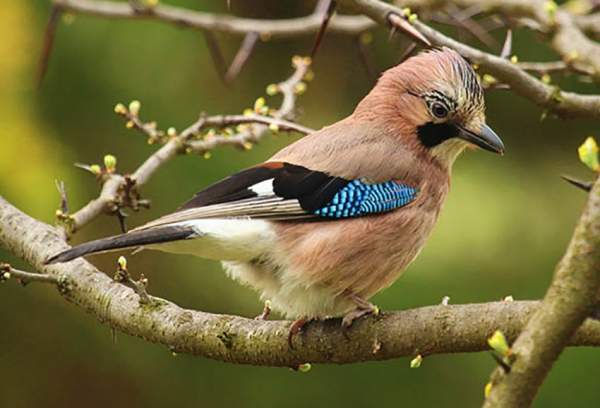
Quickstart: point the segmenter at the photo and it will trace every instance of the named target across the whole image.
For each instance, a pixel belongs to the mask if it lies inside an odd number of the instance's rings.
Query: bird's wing
[[[177,211],[135,229],[138,230],[185,221],[210,218],[242,218],[279,220],[324,219],[338,219],[362,216],[390,211],[408,204],[415,198],[418,192],[417,188],[394,180],[375,184],[370,184],[361,180],[350,180],[329,175],[324,172],[311,170],[302,166],[281,162],[268,162],[261,165],[244,170],[218,182],[198,193]]]

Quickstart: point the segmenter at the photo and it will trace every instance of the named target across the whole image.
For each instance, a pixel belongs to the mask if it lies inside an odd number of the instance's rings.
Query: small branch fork
[[[149,280],[141,273],[138,280],[134,280],[129,273],[127,265],[126,257],[120,256],[117,263],[118,265],[117,270],[113,279],[117,282],[121,283],[130,288],[139,296],[139,303],[143,305],[151,305],[157,302],[147,293],[146,288]]]
[[[306,90],[306,81],[310,79],[310,57],[293,57],[294,74],[282,83],[269,85],[269,94],[281,93],[283,98],[280,108],[274,110],[265,105],[264,98],[259,98],[253,110],[248,110],[242,115],[219,115],[211,116],[201,115],[197,121],[179,133],[173,127],[165,131],[158,129],[156,122],[144,122],[139,118],[140,102],[134,101],[127,108],[119,103],[114,110],[126,120],[126,127],[136,129],[147,136],[150,144],[158,143],[163,145],[132,173],[123,175],[116,173],[115,164],[105,164],[104,168],[96,165],[78,165],[94,174],[102,185],[100,195],[76,212],[69,214],[65,188],[63,184],[58,185],[61,198],[61,207],[57,212],[57,219],[63,227],[66,237],[80,229],[101,214],[105,213],[118,216],[121,224],[124,216],[123,209],[129,208],[135,211],[149,206],[149,201],[140,197],[139,188],[146,184],[159,168],[179,154],[192,153],[205,155],[216,147],[228,145],[248,149],[268,134],[289,131],[305,134],[312,132],[311,129],[288,120],[293,117],[297,96]]]

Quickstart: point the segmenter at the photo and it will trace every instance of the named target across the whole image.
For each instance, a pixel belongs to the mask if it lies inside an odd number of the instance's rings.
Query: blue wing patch
[[[355,217],[377,213],[387,212],[403,206],[411,202],[416,196],[418,189],[392,181],[376,184],[368,184],[358,180],[353,180],[335,194],[332,200],[323,207],[314,211],[316,215],[329,218],[344,218]]]

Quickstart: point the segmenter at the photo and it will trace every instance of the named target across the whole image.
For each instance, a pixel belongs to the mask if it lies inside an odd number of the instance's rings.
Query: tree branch
[[[190,353],[228,362],[259,365],[296,367],[302,363],[348,363],[372,360],[381,360],[405,356],[481,351],[487,349],[486,339],[496,328],[504,331],[509,339],[515,338],[530,314],[537,309],[538,302],[496,302],[485,304],[434,306],[398,312],[383,313],[377,317],[358,320],[345,334],[341,329],[339,319],[309,324],[304,333],[299,336],[294,350],[289,350],[287,338],[290,321],[265,321],[186,310],[170,302],[153,298],[152,304],[141,304],[133,290],[113,280],[82,259],[63,264],[43,266],[44,259],[68,247],[58,230],[24,214],[0,197],[0,243],[17,256],[27,261],[38,271],[55,277],[65,275],[71,283],[69,290],[63,291],[63,296],[69,301],[80,306],[101,321],[122,332],[164,345],[177,352]],[[600,321],[589,319],[573,336],[570,344],[576,346],[600,346]]]
[[[564,256],[558,265],[552,282],[542,302],[541,306],[532,316],[512,347],[514,361],[508,374],[501,370],[496,370],[492,376],[492,391],[483,407],[520,407],[529,406],[550,369],[579,326],[591,313],[597,302],[597,298],[600,288],[600,181],[596,181],[589,195],[588,201]]]
[[[535,29],[550,36],[552,46],[574,72],[587,75],[593,79],[600,77],[600,45],[587,38],[582,31],[595,31],[589,27],[599,18],[596,14],[588,16],[574,16],[561,8],[548,8],[554,3],[541,0],[459,0],[451,3],[443,0],[407,0],[401,2],[402,6],[429,13],[456,5],[469,10],[473,8],[501,15],[505,18]],[[61,9],[72,13],[93,15],[108,18],[151,19],[211,32],[223,32],[233,35],[247,35],[258,32],[262,39],[295,37],[316,33],[321,26],[322,16],[318,9],[304,17],[276,20],[249,19],[184,9],[161,4],[144,8],[132,7],[127,3],[91,0],[54,0],[53,4]],[[493,76],[508,86],[517,94],[558,115],[574,117],[578,116],[600,118],[600,95],[586,95],[563,91],[555,86],[547,84],[531,75],[522,67],[508,60],[466,45],[450,38],[417,20],[413,25],[436,45],[454,48],[478,65],[482,72]],[[334,16],[328,26],[328,32],[356,36],[372,28],[374,24],[366,16],[385,27],[389,27],[389,12],[403,16],[401,9],[377,0],[340,0],[340,5],[349,5],[362,15],[353,16],[345,15]]]
[[[105,172],[98,176],[103,183],[100,196],[92,200],[82,208],[71,215],[60,214],[66,221],[68,233],[77,231],[96,217],[103,213],[115,214],[123,207],[129,207],[136,210],[140,204],[144,204],[137,195],[137,190],[148,182],[158,169],[179,154],[186,153],[205,153],[220,146],[229,145],[245,148],[261,139],[271,132],[284,131],[291,131],[307,134],[313,130],[285,119],[293,117],[297,96],[300,92],[299,85],[306,86],[303,81],[309,72],[310,58],[293,57],[294,73],[286,80],[277,84],[273,84],[275,93],[282,93],[283,99],[279,109],[269,112],[270,117],[265,114],[251,113],[243,115],[221,115],[209,116],[201,115],[199,119],[178,134],[174,130],[170,133],[158,130],[155,123],[144,123],[138,116],[140,104],[136,102],[137,106],[128,108],[119,104],[114,110],[127,120],[127,127],[135,128],[147,135],[151,143],[161,142],[165,144],[147,159],[131,175],[121,175],[114,172]],[[203,130],[210,128],[222,128],[244,124],[243,129],[233,135],[221,134],[212,134],[199,138]],[[268,112],[268,107],[263,108]]]
[[[546,84],[529,74],[511,61],[466,45],[449,37],[419,21],[414,21],[414,26],[436,46],[447,46],[456,50],[479,66],[480,71],[491,75],[509,86],[516,93],[557,114],[571,117],[582,116],[600,118],[600,96],[592,95],[583,95],[571,92],[562,91],[556,87]],[[388,27],[390,13],[401,14],[402,10],[392,5],[376,0],[339,0],[340,3],[350,6],[358,12],[368,16],[381,25]],[[524,13],[529,11],[528,3],[514,0],[509,3]]]
[[[267,20],[243,18],[202,12],[161,4],[141,10],[136,10],[126,3],[111,1],[85,0],[53,0],[53,4],[60,6],[64,12],[68,12],[116,19],[144,19],[155,20],[179,26],[187,27],[204,31],[219,32],[240,36],[245,36],[250,33],[257,32],[265,39],[284,39],[311,35],[317,32],[322,22],[322,14],[317,12],[304,17],[292,18],[277,20]],[[337,16],[328,27],[328,32],[354,35],[373,27],[373,23],[363,16]]]

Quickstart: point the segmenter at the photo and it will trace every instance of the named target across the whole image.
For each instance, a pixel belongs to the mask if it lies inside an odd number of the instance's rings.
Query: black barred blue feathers
[[[321,217],[334,218],[345,218],[361,216],[370,214],[387,212],[404,206],[411,202],[416,197],[417,189],[392,181],[376,184],[368,184],[358,180],[353,180],[340,190],[336,194],[328,205],[313,212]]]
[[[237,173],[211,186],[199,193],[180,209],[188,217],[236,217],[265,218],[281,220],[313,218],[337,219],[357,217],[391,211],[409,203],[416,197],[417,189],[400,182],[391,181],[375,184],[370,184],[360,180],[350,180],[300,166],[284,162],[269,162]],[[179,219],[176,212],[168,221]]]

